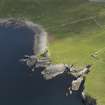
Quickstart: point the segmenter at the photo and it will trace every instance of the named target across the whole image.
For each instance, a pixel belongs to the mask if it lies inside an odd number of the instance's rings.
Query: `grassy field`
[[[80,67],[84,66],[86,64],[93,64],[92,72],[88,76],[86,84],[86,92],[93,96],[97,99],[98,103],[98,105],[105,105],[105,64],[103,61],[105,61],[105,55],[104,51],[98,56],[102,61],[96,60],[92,58],[91,57],[90,55],[95,52],[105,47],[105,4],[103,3],[91,3],[87,1],[89,0],[0,0],[0,17],[3,18],[12,18],[10,17],[18,18],[26,20],[30,20],[36,23],[43,25],[49,34],[49,47],[52,57],[54,63],[63,63],[74,64]]]

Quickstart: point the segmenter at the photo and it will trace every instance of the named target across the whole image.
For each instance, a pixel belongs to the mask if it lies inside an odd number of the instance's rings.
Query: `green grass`
[[[91,54],[104,47],[105,45],[105,4],[103,3],[91,3],[87,1],[89,0],[0,0],[0,17],[3,18],[12,18],[10,17],[18,18],[26,20],[30,20],[36,23],[43,25],[49,34],[49,35],[53,40],[49,43],[49,47],[54,64],[55,63],[63,63],[74,64],[80,67],[84,66],[86,64],[93,64],[92,72],[89,74],[87,79],[86,86],[86,92],[95,97],[98,101],[98,105],[105,105],[105,64],[101,62],[95,60],[90,57]],[[99,57],[104,60],[105,55],[103,52]]]
[[[98,61],[90,57],[91,54],[104,47],[105,45],[105,40],[104,36],[105,30],[103,29],[99,29],[101,30],[94,32],[96,33],[91,33],[91,35],[89,35],[90,33],[84,34],[88,36],[83,37],[81,34],[79,36],[75,35],[77,36],[68,37],[60,39],[56,39],[56,41],[51,43],[49,46],[50,46],[50,50],[55,63],[62,63],[74,64],[81,67],[85,65],[86,64],[91,64],[93,65],[92,70],[92,72],[88,75],[86,85],[86,92],[93,96],[97,99],[99,104],[104,105],[105,99],[105,81],[105,63]],[[105,55],[103,54],[100,55],[103,57],[97,56],[103,59],[104,59]]]

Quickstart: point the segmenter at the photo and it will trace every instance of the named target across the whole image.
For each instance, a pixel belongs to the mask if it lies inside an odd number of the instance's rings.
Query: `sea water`
[[[63,77],[63,76],[58,77],[52,80],[47,80],[49,81],[44,80],[40,73],[40,70],[37,70],[33,73],[29,72],[29,68],[26,65],[21,62],[20,63],[20,59],[24,57],[25,54],[31,55],[33,54],[33,50],[34,38],[35,32],[34,32],[26,27],[25,26],[21,27],[16,27],[13,25],[8,26],[10,25],[4,26],[6,25],[1,25],[0,28],[0,105],[82,105],[82,99],[79,92],[74,92],[73,95],[66,97],[65,94],[65,89],[68,82],[70,82],[70,79],[66,78],[66,76]]]

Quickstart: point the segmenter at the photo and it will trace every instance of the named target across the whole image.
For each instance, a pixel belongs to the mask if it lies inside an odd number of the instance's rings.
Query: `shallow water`
[[[32,74],[28,72],[27,73],[28,69],[24,64],[18,61],[26,54],[31,55],[33,54],[32,47],[33,49],[34,37],[34,32],[33,32],[25,27],[17,28],[15,26],[15,29],[12,25],[7,27],[1,26],[0,27],[0,105],[82,105],[82,101],[79,93],[78,92],[73,94],[72,96],[66,97],[64,94],[65,87],[68,82],[69,82],[68,78],[67,78],[63,76],[63,78],[59,77],[58,77],[55,79],[47,81],[43,79],[38,70]]]

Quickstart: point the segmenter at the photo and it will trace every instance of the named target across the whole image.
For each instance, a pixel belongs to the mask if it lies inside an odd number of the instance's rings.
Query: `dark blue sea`
[[[42,76],[40,74],[40,70],[37,70],[33,73],[29,72],[29,70],[27,66],[19,61],[20,59],[24,57],[24,55],[29,54],[27,55],[32,55],[33,53],[34,35],[35,33],[31,30],[26,27],[15,27],[11,25],[12,26],[0,26],[0,105],[82,105],[82,100],[79,93],[77,92],[73,93],[73,95],[66,97],[65,94],[65,88],[68,82],[70,82],[70,80],[64,76],[61,76],[56,78],[52,80],[47,80],[49,81],[44,80]]]

